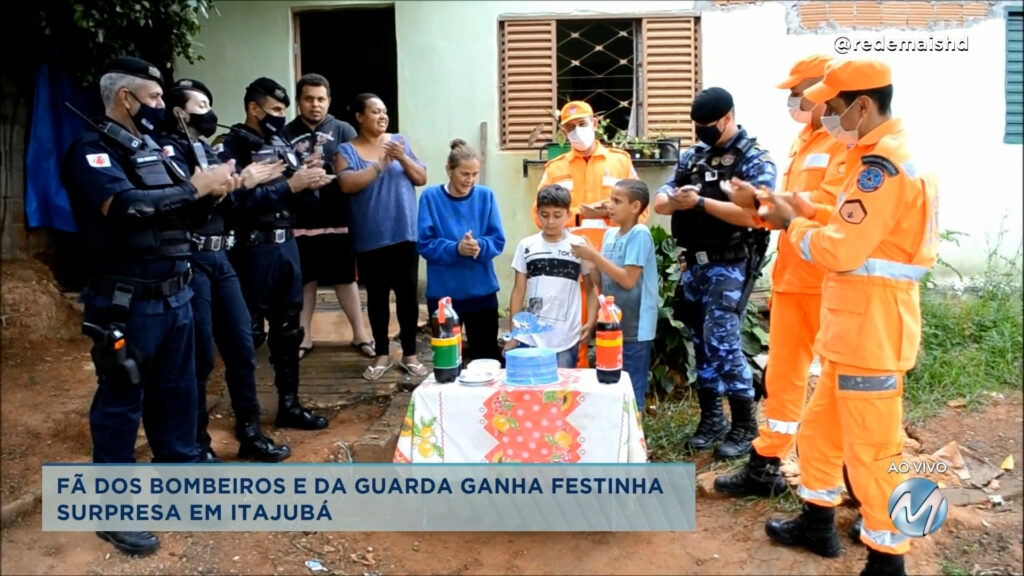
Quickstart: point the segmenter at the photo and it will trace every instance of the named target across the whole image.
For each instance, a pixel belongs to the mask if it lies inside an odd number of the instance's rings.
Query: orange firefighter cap
[[[784,81],[776,86],[780,89],[790,89],[807,79],[823,77],[826,65],[833,60],[831,56],[820,54],[816,54],[807,57],[797,62],[790,71],[789,77]]]
[[[573,101],[568,103],[561,109],[560,118],[561,125],[570,121],[581,118],[592,117],[594,114],[590,105],[582,101]]]
[[[873,60],[847,60],[843,61],[833,61],[826,66],[823,80],[804,91],[803,97],[812,102],[818,103],[825,102],[836,97],[840,92],[849,91],[860,91],[883,87],[892,84],[890,66],[882,62]]]

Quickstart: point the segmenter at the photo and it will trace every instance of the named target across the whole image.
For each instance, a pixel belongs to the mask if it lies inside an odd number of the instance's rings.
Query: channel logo
[[[889,515],[896,529],[905,535],[918,538],[935,533],[945,521],[948,509],[947,501],[936,484],[925,478],[910,478],[898,485],[891,495],[889,501]]]

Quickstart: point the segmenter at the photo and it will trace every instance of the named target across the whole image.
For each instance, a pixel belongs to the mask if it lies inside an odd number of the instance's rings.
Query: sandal
[[[426,377],[430,372],[421,362],[413,362],[407,363],[401,360],[398,365],[403,368],[409,374],[415,377]]]
[[[381,378],[386,371],[395,365],[392,361],[387,364],[385,365],[369,365],[364,371],[362,376],[366,380],[371,381],[375,381]]]
[[[313,349],[313,344],[307,347],[300,346],[298,349],[298,357],[301,361],[303,358],[311,353]]]
[[[371,359],[376,357],[375,346],[375,342],[372,340],[368,341],[358,342],[353,341],[350,345],[354,348],[358,349],[363,355]]]

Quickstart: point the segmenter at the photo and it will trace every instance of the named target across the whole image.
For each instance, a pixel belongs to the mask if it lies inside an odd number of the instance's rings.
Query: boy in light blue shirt
[[[616,305],[622,310],[623,352],[623,368],[630,376],[639,410],[644,411],[652,346],[657,321],[658,303],[658,271],[653,239],[648,228],[637,220],[649,204],[650,192],[645,183],[639,180],[627,179],[618,182],[612,190],[608,208],[609,221],[619,228],[611,228],[605,234],[600,253],[590,245],[573,247],[573,252],[582,259],[592,262],[601,273],[601,294],[614,296]]]

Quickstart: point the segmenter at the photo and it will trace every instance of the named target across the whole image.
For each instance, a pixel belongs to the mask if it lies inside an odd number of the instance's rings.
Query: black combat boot
[[[905,567],[904,556],[900,555],[894,555],[870,549],[865,567],[860,574],[862,576],[906,576]]]
[[[765,527],[766,534],[774,541],[787,546],[801,546],[812,552],[821,556],[830,558],[837,557],[841,554],[842,550],[834,519],[834,508],[824,507],[804,502],[801,514],[790,520],[773,518],[767,521]]]
[[[222,462],[213,451],[211,446],[212,440],[207,430],[209,418],[208,413],[198,416],[196,440],[196,446],[198,454],[198,463],[220,463]]]
[[[724,416],[721,398],[717,391],[713,389],[698,389],[697,393],[700,407],[700,421],[694,434],[684,444],[685,450],[696,451],[708,449],[729,432],[729,425]]]
[[[122,553],[133,556],[144,556],[156,551],[160,547],[160,542],[157,536],[149,532],[105,531],[96,532],[98,537],[110,543]]]
[[[273,364],[275,375],[275,384],[279,397],[278,411],[275,422],[276,426],[280,428],[295,428],[305,430],[318,430],[327,428],[328,423],[327,419],[314,413],[301,405],[297,394],[299,382],[299,367],[298,352],[297,348],[274,359]]]
[[[776,457],[764,457],[753,451],[747,464],[737,472],[716,477],[714,481],[714,489],[718,492],[730,495],[743,496],[747,495],[768,496],[783,494],[788,490],[788,486],[780,471],[780,459]]]
[[[848,532],[848,536],[856,543],[861,544],[860,536],[863,520],[862,514],[858,514],[854,522]]]
[[[236,435],[240,444],[238,458],[244,460],[255,460],[268,463],[279,462],[288,458],[292,454],[288,445],[275,445],[273,441],[262,434],[260,427],[259,414],[253,414],[238,418],[236,425]]]
[[[723,442],[716,447],[715,454],[717,459],[732,459],[741,457],[751,452],[752,448],[752,440],[757,437],[756,406],[754,399],[734,396],[728,396],[731,413],[731,427]]]

